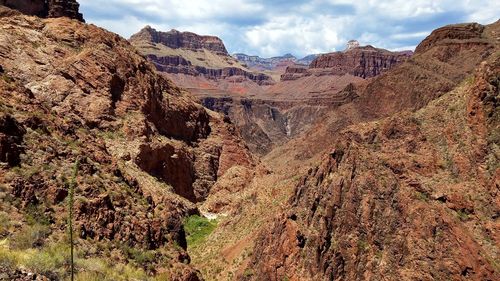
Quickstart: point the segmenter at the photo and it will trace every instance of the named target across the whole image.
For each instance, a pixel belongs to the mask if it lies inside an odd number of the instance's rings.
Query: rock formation
[[[84,22],[83,15],[79,11],[79,3],[75,0],[0,0],[0,4],[12,9],[17,10],[24,14],[37,16],[47,18],[68,17],[74,19]]]
[[[376,76],[386,71],[407,60],[411,56],[406,52],[392,52],[385,50],[375,48],[371,46],[360,47],[354,43],[350,43],[346,51],[330,53],[321,55],[314,59],[309,66],[307,71],[303,70],[303,67],[291,66],[286,71],[281,77],[282,81],[299,79],[298,78],[311,75],[343,75],[348,74],[364,78],[368,78]]]
[[[150,26],[145,26],[141,31],[130,38],[130,41],[145,41],[153,43],[158,43],[174,49],[185,48],[183,49],[198,50],[205,49],[220,55],[228,56],[229,55],[221,39],[214,36],[201,36],[191,32],[180,32],[174,29],[168,32],[163,32],[157,31]]]
[[[182,74],[196,76],[201,76],[211,80],[222,80],[234,77],[238,77],[244,80],[249,80],[260,85],[273,84],[271,77],[262,73],[255,73],[247,69],[236,60],[229,55],[221,39],[213,36],[202,36],[189,32],[180,32],[176,30],[172,30],[168,32],[161,32],[154,29],[149,26],[147,26],[130,38],[130,42],[145,56],[155,64],[158,70],[170,74]]]
[[[327,136],[328,148],[319,165],[315,165],[298,182],[283,212],[274,219],[271,227],[264,226],[253,250],[253,256],[247,270],[253,274],[240,274],[241,280],[362,280],[366,279],[437,280],[495,280],[500,278],[497,264],[499,238],[497,234],[499,206],[496,193],[498,186],[498,129],[500,125],[496,108],[499,93],[500,61],[498,56],[499,44],[497,36],[500,26],[499,22],[486,26],[470,24],[448,26],[437,30],[424,40],[411,59],[352,91],[361,96],[348,107],[351,115],[363,117],[365,121],[341,119],[334,111],[324,122],[311,129],[303,139],[286,145],[296,150],[309,151],[312,143],[319,144],[318,136]],[[272,154],[279,154],[288,151],[284,148]],[[320,131],[337,128],[329,134]],[[306,140],[303,148],[296,143]]]

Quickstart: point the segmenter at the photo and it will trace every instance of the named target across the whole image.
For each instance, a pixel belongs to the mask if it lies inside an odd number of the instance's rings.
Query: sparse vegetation
[[[210,220],[204,217],[198,215],[194,215],[187,218],[184,224],[185,232],[186,230],[188,246],[197,246],[200,242],[204,241],[207,236],[216,228],[217,224],[217,220]]]
[[[49,235],[50,231],[49,227],[45,225],[39,224],[34,224],[32,225],[27,225],[23,226],[21,230],[14,234],[10,242],[12,248],[21,250],[25,250],[34,247],[43,245],[43,240]]]
[[[469,215],[466,211],[462,210],[458,210],[456,213],[458,218],[462,221],[467,221],[469,219]]]

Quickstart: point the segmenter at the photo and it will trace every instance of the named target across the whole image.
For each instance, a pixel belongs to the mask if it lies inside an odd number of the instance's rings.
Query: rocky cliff
[[[24,14],[37,16],[42,17],[56,18],[59,17],[67,17],[81,21],[84,21],[83,16],[79,11],[79,3],[75,0],[0,0],[0,4],[12,9],[17,10]]]
[[[154,43],[159,43],[173,49],[183,48],[187,49],[196,50],[205,49],[216,53],[217,54],[228,56],[228,53],[221,39],[214,36],[202,36],[189,32],[181,32],[174,29],[168,32],[157,31],[149,26],[147,26],[138,33],[133,35],[130,39],[132,42],[137,41],[146,41]]]
[[[193,97],[156,73],[154,66],[141,57],[131,45],[119,36],[94,26],[66,18],[46,19],[18,15],[0,18],[0,213],[1,219],[0,236],[4,239],[0,248],[2,254],[1,275],[7,267],[28,269],[40,274],[48,274],[52,280],[66,278],[65,259],[55,260],[67,251],[50,249],[64,249],[68,187],[74,165],[78,158],[74,209],[79,264],[78,270],[83,280],[100,275],[106,266],[112,266],[118,275],[127,274],[167,274],[169,280],[200,280],[197,271],[190,266],[183,221],[186,216],[199,213],[195,204],[214,192],[210,188],[234,166],[252,168],[255,163],[246,146],[223,117],[202,107]],[[26,257],[39,262],[42,257],[53,257],[54,267],[42,268],[18,259],[5,264],[5,259],[21,253],[31,248]],[[36,233],[22,246],[17,245],[24,233]],[[98,263],[101,268],[87,266]],[[5,257],[5,246],[10,254]]]
[[[489,25],[480,25],[476,23],[449,25],[434,31],[424,40],[418,46],[414,55],[404,63],[384,73],[375,79],[369,82],[365,88],[361,89],[359,103],[362,111],[369,117],[386,116],[404,109],[417,109],[423,107],[430,101],[451,90],[472,73],[479,63],[499,50],[499,39],[497,35],[500,31],[500,21]]]
[[[285,73],[281,76],[281,80],[294,80],[307,75],[343,75],[348,74],[364,78],[368,78],[376,76],[389,69],[407,60],[411,55],[411,53],[405,52],[391,52],[386,50],[375,48],[371,46],[355,47],[342,52],[337,52],[320,55],[313,60],[305,72],[303,67],[292,66],[288,68]],[[302,72],[297,72],[299,70]]]
[[[343,131],[329,154],[325,156],[321,164],[311,170],[301,179],[289,201],[291,209],[275,219],[273,224],[262,232],[255,246],[253,260],[249,267],[254,275],[247,274],[242,280],[383,280],[496,280],[500,278],[497,264],[500,239],[497,232],[499,207],[497,194],[499,176],[498,133],[499,125],[497,101],[499,97],[500,59],[498,55],[482,65],[473,78],[415,113],[401,113],[377,122],[355,125]]]
[[[270,227],[264,227],[255,245],[252,260],[240,279],[245,280],[448,280],[495,280],[500,277],[497,263],[499,250],[498,221],[499,204],[496,195],[499,177],[498,132],[499,128],[498,105],[500,66],[498,32],[500,26],[499,22],[486,26],[474,24],[453,25],[437,30],[424,40],[411,59],[373,79],[364,87],[353,90],[362,96],[353,102],[350,115],[378,121],[364,122],[343,119],[333,112],[323,123],[314,127],[301,139],[287,145],[298,151],[309,151],[312,143],[319,144],[318,136],[329,136],[324,143],[330,151],[300,179],[281,215],[277,216]],[[287,147],[272,153],[283,155]],[[391,117],[381,119],[382,113]],[[397,105],[392,107],[392,98]]]
[[[181,32],[174,30],[167,32],[161,32],[154,29],[149,26],[147,26],[130,38],[130,42],[145,56],[149,58],[156,66],[158,70],[170,74],[182,74],[196,76],[201,76],[213,80],[222,80],[233,77],[238,77],[244,80],[249,80],[260,85],[273,84],[272,78],[265,74],[252,72],[228,54],[226,49],[221,39],[213,36],[202,36],[189,32]]]

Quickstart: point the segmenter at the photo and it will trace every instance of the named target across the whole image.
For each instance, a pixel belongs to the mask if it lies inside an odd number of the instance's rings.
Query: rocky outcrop
[[[287,67],[285,73],[281,75],[281,81],[285,81],[296,80],[305,76],[310,75],[308,71],[308,67],[303,66],[299,65],[293,65],[295,66],[291,66]]]
[[[22,143],[24,134],[27,132],[22,125],[18,123],[16,119],[11,116],[7,114],[2,114],[0,111],[0,162],[4,162],[11,166],[19,165],[20,161],[20,155],[23,151]]]
[[[201,76],[213,80],[218,80],[231,78],[234,81],[251,81],[261,85],[267,85],[275,83],[271,77],[262,73],[251,72],[229,55],[221,39],[213,36],[202,36],[188,32],[181,32],[174,30],[167,32],[163,32],[157,31],[149,26],[147,26],[130,38],[130,42],[139,49],[141,53],[154,63],[157,69],[162,72],[170,74],[179,74],[195,76]]]
[[[363,47],[352,47],[343,52],[337,52],[320,55],[311,62],[307,71],[303,67],[297,66],[292,66],[288,67],[285,73],[281,77],[282,81],[299,79],[301,77],[311,75],[335,75],[340,76],[348,74],[363,78],[368,78],[376,76],[388,70],[405,61],[411,56],[406,52],[392,52],[385,50],[375,48],[371,46]]]
[[[264,155],[268,153],[274,148],[297,136],[308,128],[326,112],[334,108],[350,102],[357,97],[355,93],[355,86],[350,84],[342,91],[340,91],[327,99],[315,99],[295,101],[271,100],[260,99],[220,97],[205,97],[201,99],[204,106],[212,110],[223,113],[234,124],[242,138],[246,141],[250,150],[255,153],[260,155]]]
[[[174,29],[168,32],[164,32],[158,31],[149,26],[147,26],[136,34],[132,35],[129,41],[144,41],[161,44],[169,48],[175,49],[184,48],[184,49],[197,50],[205,49],[219,55],[229,56],[224,44],[220,38],[213,36],[201,36],[191,32],[181,32]]]
[[[364,47],[358,47],[350,49],[344,52],[339,52],[321,55],[310,64],[310,68],[317,69],[328,69],[332,75],[340,75],[349,74],[364,78],[368,78],[376,76],[385,71],[405,61],[409,57],[406,53],[392,52],[385,50],[375,48],[371,46]]]
[[[439,45],[444,44],[450,45],[454,43],[459,44],[466,40],[480,39],[486,27],[477,23],[472,23],[470,24],[462,24],[450,25],[436,29],[416,47],[415,53],[423,53],[434,47]]]
[[[12,9],[17,10],[24,14],[37,16],[42,17],[54,18],[61,17],[67,17],[81,21],[84,21],[83,16],[79,11],[79,3],[75,0],[0,0],[0,4]]]
[[[434,101],[416,113],[401,113],[380,121],[355,125],[341,133],[331,152],[325,156],[321,164],[312,169],[301,179],[289,201],[290,208],[274,220],[271,226],[264,229],[257,240],[252,261],[248,267],[253,274],[241,275],[241,280],[379,280],[498,280],[500,276],[497,265],[499,238],[497,234],[499,205],[497,198],[499,167],[488,163],[498,157],[494,143],[498,143],[499,118],[491,111],[499,92],[500,61],[497,57],[481,66],[473,81],[465,82],[462,86]]]
[[[395,68],[384,73],[368,83],[360,95],[359,103],[363,112],[368,116],[386,116],[403,109],[417,109],[423,107],[430,101],[453,89],[468,76],[470,76],[479,63],[499,50],[498,35],[500,31],[500,21],[493,24],[484,26],[473,23],[447,26],[440,28],[433,32],[418,46],[414,55],[409,60]]]

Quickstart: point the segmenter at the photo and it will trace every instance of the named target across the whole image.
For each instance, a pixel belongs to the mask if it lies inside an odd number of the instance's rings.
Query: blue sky
[[[159,30],[167,31],[173,28],[182,31],[190,31],[200,34],[217,36],[224,40],[226,47],[230,53],[240,52],[267,57],[291,53],[297,56],[343,50],[347,41],[356,38],[363,45],[369,44],[379,47],[394,50],[412,49],[434,29],[447,24],[463,22],[477,22],[485,24],[499,20],[500,0],[443,0],[439,1],[405,0],[367,0],[363,1],[341,0],[111,0],[79,0],[86,21],[105,28],[128,38],[147,24]]]

